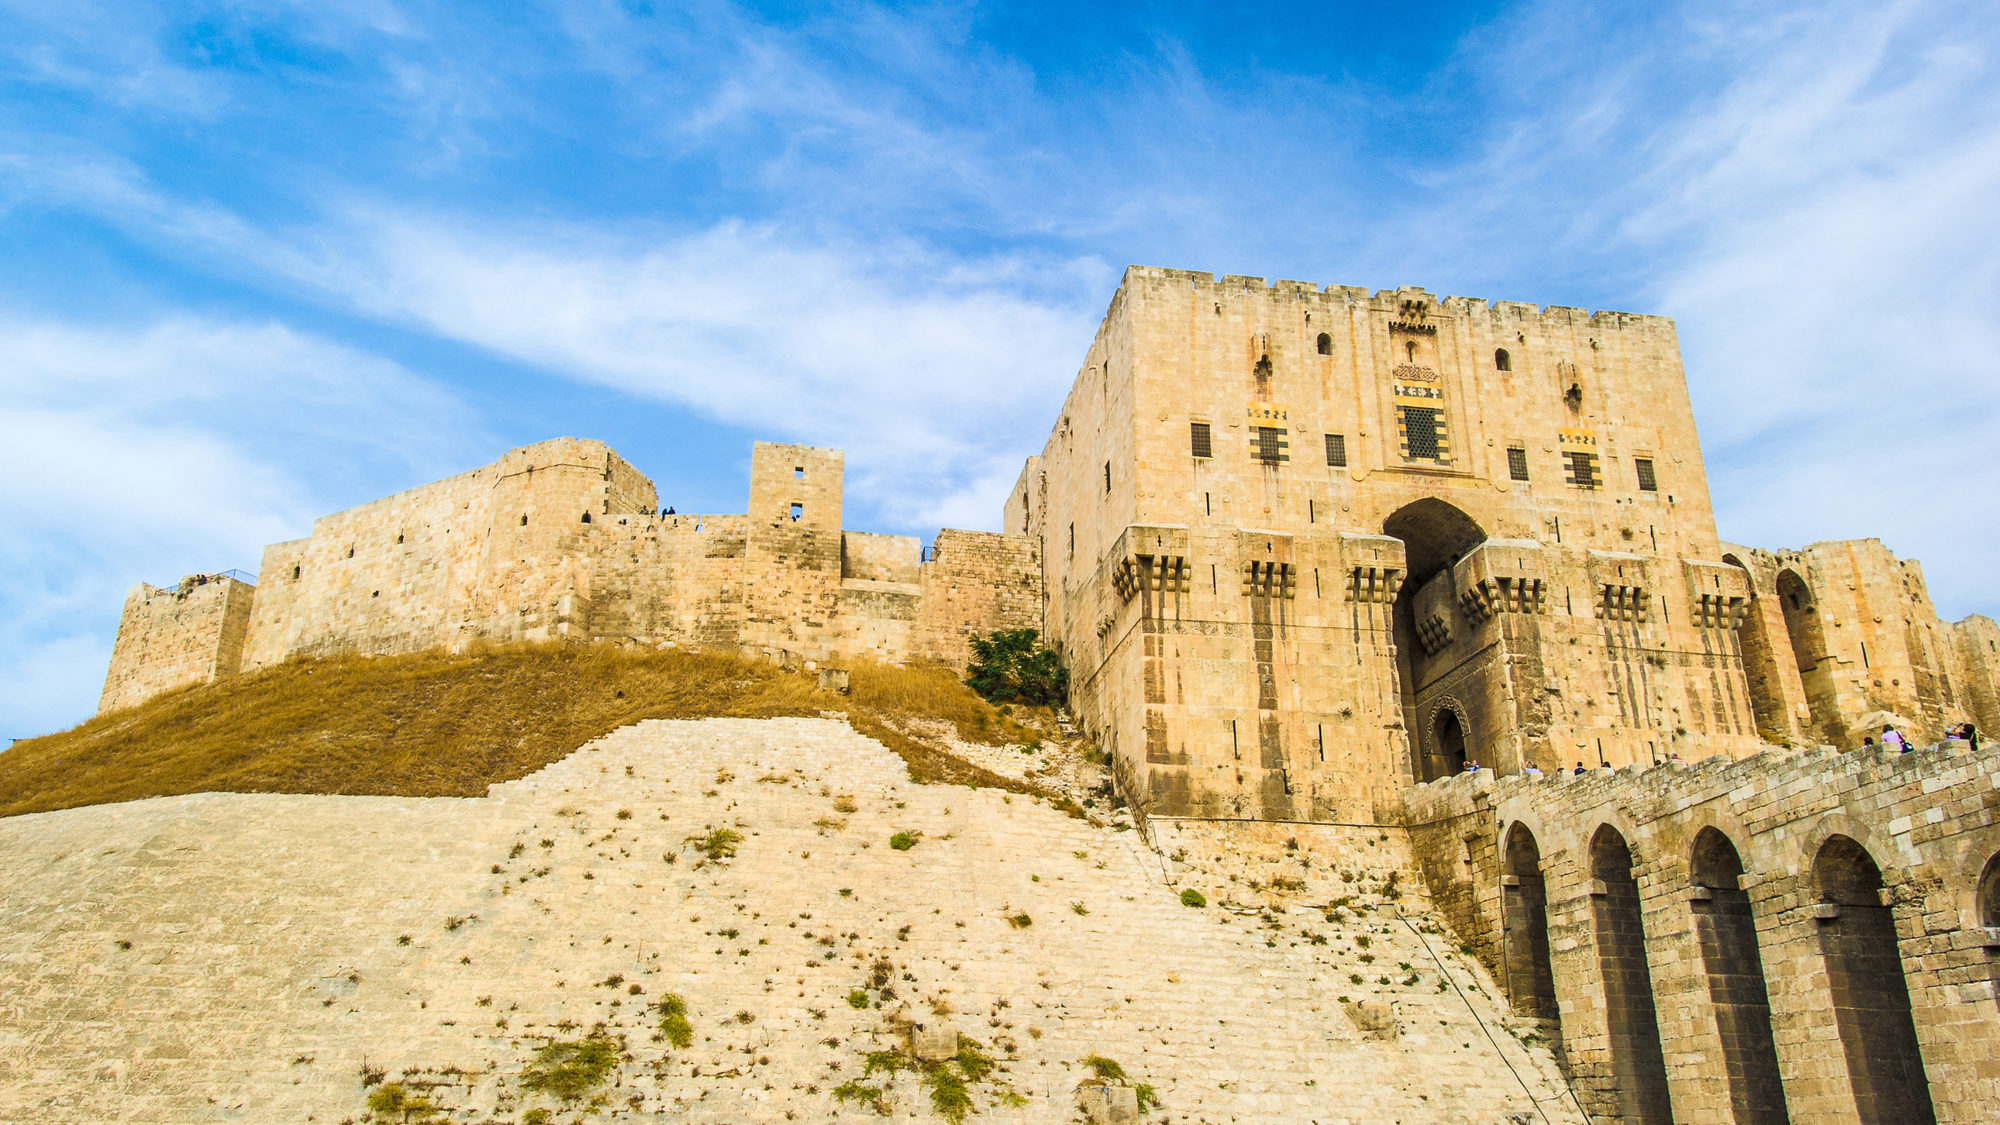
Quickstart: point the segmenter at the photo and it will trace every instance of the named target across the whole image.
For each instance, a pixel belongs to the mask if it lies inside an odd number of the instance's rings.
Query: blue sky
[[[1977,3],[1308,5],[405,3],[388,0],[167,4],[0,1],[0,564],[0,735],[40,734],[93,710],[126,588],[199,570],[256,567],[262,544],[303,535],[315,516],[489,461],[505,448],[561,434],[603,438],[639,465],[681,510],[741,511],[750,440],[765,437],[848,449],[850,526],[928,536],[939,526],[992,527],[1022,458],[1038,446],[1126,263],[1665,314],[1677,317],[1724,538],[1771,547],[1869,535],[1924,563],[1945,614],[2000,613],[1995,451],[2000,448],[2000,16]]]

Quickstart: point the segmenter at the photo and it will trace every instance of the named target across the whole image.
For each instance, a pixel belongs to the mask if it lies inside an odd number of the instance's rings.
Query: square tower
[[[842,575],[842,519],[844,452],[798,445],[756,442],[753,451],[743,581],[745,612],[742,641],[746,647],[790,651],[815,660],[829,657],[834,640]]]
[[[1757,745],[1728,607],[1747,597],[1740,569],[1722,566],[1677,340],[1668,318],[1434,296],[1418,288],[1377,291],[1133,266],[1114,298],[1048,442],[1007,502],[1006,523],[1040,540],[1047,567],[1045,631],[1069,661],[1079,715],[1106,740],[1130,794],[1155,813],[1362,821],[1404,786],[1477,762],[1512,772],[1527,763],[1650,761],[1693,735],[1734,753]]]

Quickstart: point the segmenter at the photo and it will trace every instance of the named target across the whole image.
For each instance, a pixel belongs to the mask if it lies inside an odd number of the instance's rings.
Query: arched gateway
[[[1422,782],[1457,773],[1468,757],[1485,760],[1469,728],[1469,717],[1457,706],[1437,707],[1435,698],[1443,684],[1461,674],[1462,645],[1454,645],[1466,631],[1456,622],[1450,566],[1486,539],[1485,531],[1468,514],[1441,499],[1425,498],[1402,507],[1385,519],[1382,533],[1403,541],[1408,571],[1394,607],[1394,635],[1405,727],[1410,735],[1413,777]]]

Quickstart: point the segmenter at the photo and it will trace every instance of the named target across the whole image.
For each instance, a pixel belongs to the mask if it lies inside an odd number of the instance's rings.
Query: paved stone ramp
[[[893,1019],[950,1023],[1002,1064],[975,1089],[976,1121],[1073,1121],[1084,1055],[1104,1055],[1159,1092],[1156,1122],[1577,1122],[1547,1052],[1509,1037],[1489,979],[1438,936],[1364,912],[1352,919],[1186,908],[1137,834],[1094,828],[1016,794],[910,784],[901,760],[839,722],[816,720],[643,722],[478,800],[200,794],[0,820],[0,847],[10,859],[0,909],[0,1120],[15,1122],[344,1122],[365,1118],[364,1068],[428,1093],[458,1121],[517,1121],[539,1106],[556,1120],[803,1121],[875,1119],[874,1108],[834,1100],[831,1089],[862,1074],[862,1052],[894,1045]],[[566,1105],[519,1089],[521,1070],[550,1037],[574,1039],[602,1022],[630,1054],[596,1098]],[[1395,1001],[1401,1037],[1368,1040],[1342,1008],[1341,996]],[[686,998],[696,1041],[685,1051],[659,1040],[650,1004],[671,991]],[[889,1085],[887,1105],[896,1120],[938,1121],[926,1093],[907,1072]],[[686,841],[722,827],[742,835],[734,858],[710,860]],[[1419,983],[1355,986],[1348,974],[1406,979],[1409,961]],[[887,990],[869,990],[878,960],[892,963]],[[1429,949],[1443,958],[1458,986],[1443,985]],[[920,835],[907,852],[889,846],[899,830]],[[1008,1088],[1026,1104],[997,1104]]]

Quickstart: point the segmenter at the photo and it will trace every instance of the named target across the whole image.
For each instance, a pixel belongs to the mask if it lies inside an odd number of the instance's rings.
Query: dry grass
[[[290,663],[257,674],[175,691],[54,735],[21,741],[0,756],[0,816],[197,792],[252,792],[420,796],[483,796],[488,785],[524,776],[617,728],[647,718],[814,716],[835,711],[906,758],[914,780],[1041,792],[973,765],[894,725],[906,718],[949,719],[968,741],[992,742],[1016,737],[1015,728],[941,666],[856,665],[848,698],[816,691],[814,676],[786,673],[766,663],[726,655],[630,653],[612,649],[520,644],[451,655],[436,651],[395,657],[346,656]]]

